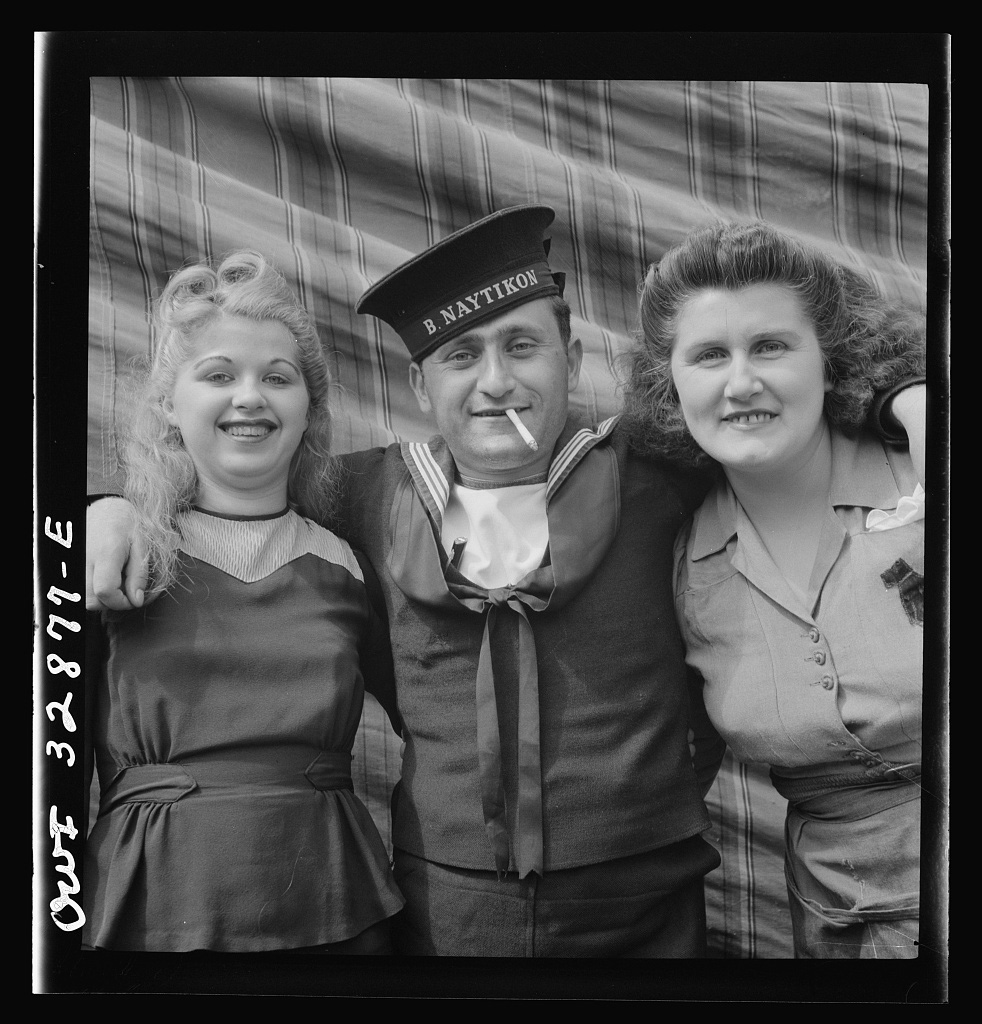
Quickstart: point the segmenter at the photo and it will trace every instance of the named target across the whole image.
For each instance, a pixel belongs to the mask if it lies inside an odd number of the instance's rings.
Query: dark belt
[[[137,802],[172,803],[194,791],[209,791],[274,786],[293,791],[311,788],[320,791],[353,790],[351,775],[351,755],[346,752],[322,752],[310,760],[309,752],[305,751],[299,760],[295,754],[280,756],[248,754],[233,758],[131,765],[120,770],[101,792],[100,813],[106,813],[124,804]]]
[[[772,769],[770,773],[771,781],[778,793],[793,804],[845,788],[902,783],[915,784],[921,777],[921,764],[897,764],[889,762],[880,762],[872,767],[850,766],[842,771],[819,776],[792,778],[780,776]]]

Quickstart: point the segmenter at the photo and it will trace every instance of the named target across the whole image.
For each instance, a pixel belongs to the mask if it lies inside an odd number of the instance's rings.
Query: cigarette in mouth
[[[506,414],[518,431],[530,449],[533,451],[538,451],[538,445],[535,439],[523,423],[514,409],[510,408],[505,410]]]

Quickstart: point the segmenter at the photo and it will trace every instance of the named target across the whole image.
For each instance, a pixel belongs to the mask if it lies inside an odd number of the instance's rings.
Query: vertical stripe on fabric
[[[189,148],[189,158],[196,174],[197,194],[193,197],[196,201],[195,211],[200,218],[201,237],[199,239],[198,255],[212,253],[212,234],[206,182],[206,170],[200,159],[197,118],[192,100],[183,79],[174,77],[173,82],[185,105],[187,118],[186,127],[187,140]]]
[[[686,81],[684,85],[685,125],[689,195],[708,213],[713,212],[713,207],[704,194],[703,178],[705,174],[704,167],[704,145],[701,139],[702,127],[701,111],[703,104],[700,94],[702,86],[700,82]],[[707,144],[711,156],[712,150],[712,141],[711,136]]]
[[[603,81],[601,85],[600,103],[603,115],[603,135],[605,146],[605,160],[608,167],[630,196],[634,217],[635,230],[631,242],[637,266],[642,273],[645,269],[646,255],[644,243],[645,235],[644,207],[639,188],[630,184],[618,165],[618,135],[616,125],[617,119],[615,111],[610,81]]]
[[[351,229],[350,183],[348,170],[338,138],[333,79],[319,80],[316,94],[320,99],[318,110],[322,114],[321,123],[326,126],[329,145],[333,160],[333,167],[340,180],[340,185],[334,193],[340,205],[340,221]],[[363,258],[358,269],[366,284],[370,283],[365,272],[363,259],[364,252],[360,234],[356,232],[359,244],[359,256]]]
[[[746,892],[746,956],[752,958],[757,957],[757,930],[756,917],[757,889],[755,859],[753,808],[750,797],[746,764],[737,764],[737,790],[739,799],[735,801],[738,824],[737,835],[741,845],[743,862],[741,872]]]
[[[894,160],[891,165],[895,172],[890,191],[893,216],[890,235],[892,243],[892,252],[896,254],[897,259],[910,269],[904,249],[903,210],[904,188],[905,184],[902,133],[896,109],[893,91],[888,83],[880,87],[883,93],[888,113],[888,120]]]
[[[909,201],[908,188],[908,179],[905,154],[908,148],[897,107],[896,88],[891,84],[886,83],[879,86],[883,94],[890,128],[890,140],[893,159],[890,165],[894,171],[886,202],[892,213],[890,237],[892,241],[890,255],[905,268],[908,280],[913,288],[919,290],[920,279],[909,258],[905,241],[907,235],[905,209]]]
[[[697,114],[693,83],[687,80],[684,84],[685,110],[685,130],[686,138],[689,194],[695,199],[700,200],[698,161],[698,151],[696,137],[697,126],[696,121]]]
[[[432,206],[432,201],[428,187],[425,160],[424,132],[415,101],[409,96],[405,79],[396,79],[396,86],[399,96],[404,102],[409,115],[412,132],[413,163],[418,184],[427,241],[425,248],[431,247],[437,239]]]
[[[646,267],[644,244],[645,233],[643,207],[639,190],[630,184],[617,166],[617,141],[615,125],[616,121],[610,82],[606,80],[600,83],[598,102],[600,112],[605,165],[630,197],[633,216],[633,230],[630,238],[631,250],[634,256],[638,280],[644,274]],[[613,335],[606,328],[601,333],[608,372],[615,378],[619,375],[615,366],[615,347]]]
[[[126,142],[126,157],[127,213],[134,258],[140,274],[143,285],[145,308],[149,306],[152,295],[152,278],[147,266],[148,258],[144,244],[144,232],[143,227],[146,221],[142,207],[138,200],[140,173],[138,169],[139,159],[138,153],[142,144],[132,127],[134,99],[131,79],[122,79],[123,126]]]
[[[341,209],[341,220],[347,227],[354,242],[356,273],[366,288],[373,282],[368,272],[364,234],[352,224],[349,174],[338,134],[338,122],[334,80],[326,79],[321,93],[329,142],[336,170],[340,178],[338,193]],[[383,332],[380,323],[374,318],[369,318],[369,328],[372,332],[371,362],[375,383],[375,391],[378,396],[374,411],[376,419],[380,417],[384,428],[389,437],[394,436],[390,391]],[[357,395],[360,407],[368,397],[359,389]]]
[[[578,314],[586,320],[592,320],[592,302],[590,298],[587,264],[582,252],[581,217],[574,169],[571,164],[559,151],[555,138],[556,121],[555,100],[551,83],[540,80],[538,84],[539,106],[542,118],[545,147],[561,168],[566,195],[566,208],[573,267],[572,280],[567,276],[567,302],[570,283],[575,288]]]
[[[759,136],[758,132],[756,83],[751,81],[746,84],[746,109],[749,126],[750,143],[748,148],[750,155],[750,166],[745,169],[750,193],[750,203],[753,216],[758,219],[762,217],[762,210],[760,190],[759,153]]]
[[[722,864],[720,880],[710,877],[709,884],[716,885],[718,897],[714,905],[719,908],[711,918],[715,925],[714,942],[719,944],[724,958],[746,959],[755,957],[757,952],[755,911],[756,897],[752,861],[753,835],[749,794],[746,782],[746,768],[727,753],[714,784],[714,793],[720,833]]]
[[[849,174],[849,155],[853,154],[857,160],[861,159],[858,143],[850,148],[845,114],[840,108],[845,103],[840,98],[840,88],[834,83],[825,83],[825,90],[831,158],[832,233],[835,241],[843,250],[842,257],[855,267],[861,266],[850,244],[849,214],[854,212],[858,225],[862,219],[860,206],[862,198],[857,190],[856,202],[850,205]],[[872,266],[867,265],[864,269],[881,285]],[[857,243],[861,245],[861,233],[857,230]]]
[[[833,238],[841,246],[845,246],[847,234],[846,227],[843,221],[845,204],[843,175],[844,174],[841,131],[835,99],[833,82],[825,84],[831,160],[831,179],[832,219]]]
[[[479,153],[479,161],[483,170],[483,190],[484,210],[489,213],[494,211],[494,193],[493,172],[487,136],[485,132],[476,126],[471,111],[470,92],[467,79],[458,80],[462,115],[464,119],[472,130],[474,141]]]
[[[92,406],[96,405],[98,437],[97,452],[89,445],[88,459],[90,466],[94,463],[105,478],[111,478],[116,472],[117,456],[114,426],[115,420],[115,401],[118,371],[116,350],[117,320],[117,301],[114,289],[113,267],[107,254],[100,217],[101,204],[98,185],[97,158],[100,148],[100,123],[95,115],[93,90],[90,86],[91,124],[89,154],[89,297],[88,324],[90,349],[88,378],[89,388],[90,424],[92,419]],[[102,354],[102,372],[98,379],[98,396],[93,389],[93,349]]]
[[[377,398],[374,411],[376,422],[381,418],[382,425],[388,436],[392,438],[395,434],[392,416],[392,405],[385,350],[385,335],[380,321],[373,317],[367,319],[371,336],[372,367]],[[329,134],[340,165],[344,166],[337,128],[338,123],[334,91],[329,81],[326,96],[327,111],[330,119]],[[357,257],[357,270],[362,280],[369,286],[373,282],[367,270],[367,257],[363,233],[353,228]],[[345,176],[343,206],[346,224],[351,224],[351,216],[348,181]]]
[[[285,199],[283,157],[280,137],[273,124],[273,118],[269,108],[269,100],[267,96],[267,79],[261,77],[256,79],[256,95],[261,119],[269,137],[272,153],[272,165],[274,176],[274,195],[281,200]],[[292,220],[287,216],[284,222],[287,232],[287,237],[292,245],[295,241]]]
[[[256,96],[260,118],[266,130],[270,142],[274,180],[274,194],[282,208],[285,237],[294,261],[294,276],[300,303],[308,310],[312,310],[313,300],[309,291],[301,247],[298,243],[298,235],[294,208],[290,195],[289,173],[285,142],[277,125],[275,110],[274,82],[262,77],[256,80]]]

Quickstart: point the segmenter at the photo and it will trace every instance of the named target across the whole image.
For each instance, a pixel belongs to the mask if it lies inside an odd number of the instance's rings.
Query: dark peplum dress
[[[116,950],[241,952],[298,948],[342,941],[395,914],[404,902],[391,876],[387,852],[369,813],[351,789],[351,752],[365,697],[361,663],[385,662],[372,647],[386,642],[372,631],[372,613],[362,568],[346,542],[292,512],[256,519],[225,518],[195,510],[182,515],[182,574],[178,583],[143,610],[105,615],[105,647],[90,719],[101,793],[99,814],[87,840],[84,878],[85,940],[89,946]]]

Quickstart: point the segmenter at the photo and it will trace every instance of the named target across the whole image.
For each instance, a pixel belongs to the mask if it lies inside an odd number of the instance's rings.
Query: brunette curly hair
[[[712,462],[688,432],[671,373],[671,354],[680,317],[688,299],[703,289],[738,289],[764,283],[784,284],[797,294],[818,338],[831,388],[825,396],[825,415],[830,425],[846,433],[855,433],[864,423],[876,392],[924,373],[925,345],[923,317],[914,311],[885,302],[871,281],[822,251],[764,223],[739,224],[720,222],[691,233],[650,267],[639,288],[639,319],[635,348],[627,355],[628,377],[624,391],[624,419],[635,447],[646,454],[668,458],[686,465],[704,465]]]
[[[237,250],[214,261],[204,260],[175,272],[150,310],[155,336],[151,356],[133,384],[132,418],[127,421],[121,446],[126,478],[124,496],[135,506],[138,532],[148,546],[153,594],[174,584],[180,538],[176,516],[194,503],[198,486],[197,472],[179,431],[165,416],[165,405],[172,394],[178,373],[191,354],[194,343],[207,326],[228,316],[283,323],[293,336],[309,400],[308,425],[290,466],[287,501],[297,512],[322,523],[331,511],[335,490],[335,464],[331,457],[330,373],[314,324],[284,278],[262,254],[251,250]]]

